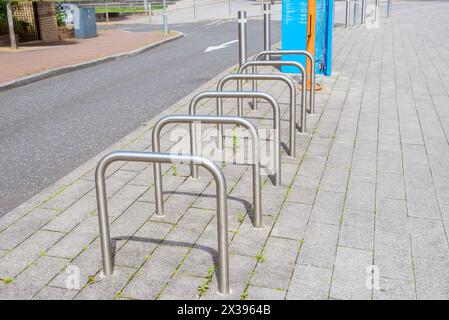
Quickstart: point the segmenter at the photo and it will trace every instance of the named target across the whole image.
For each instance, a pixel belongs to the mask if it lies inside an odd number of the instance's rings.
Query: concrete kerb
[[[105,57],[67,66],[56,68],[41,72],[28,76],[13,80],[4,84],[0,85],[0,93],[11,89],[26,85],[32,83],[55,76],[79,70],[87,68],[98,65],[104,63],[138,55],[161,45],[165,44],[183,37],[185,35],[181,32],[177,31],[171,31],[177,34],[170,38],[159,41],[145,46],[138,49]]]

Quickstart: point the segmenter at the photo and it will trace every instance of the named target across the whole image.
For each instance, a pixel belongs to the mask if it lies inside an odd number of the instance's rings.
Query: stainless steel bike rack
[[[264,51],[260,52],[254,57],[253,61],[256,61],[265,56],[269,57],[273,56],[294,55],[304,55],[309,60],[311,67],[311,77],[310,75],[311,85],[310,99],[309,113],[315,113],[315,93],[316,77],[315,75],[316,71],[315,60],[313,56],[309,52],[305,50],[270,50],[268,51]]]
[[[111,163],[118,161],[147,162],[158,163],[170,163],[189,164],[194,163],[207,169],[213,176],[216,184],[217,200],[217,219],[218,241],[218,267],[217,271],[218,287],[219,292],[223,294],[229,294],[229,260],[228,256],[227,197],[227,188],[224,176],[218,166],[211,161],[197,156],[185,155],[177,155],[162,153],[139,152],[125,151],[119,151],[110,153],[103,157],[98,164],[96,169],[95,176],[96,193],[100,233],[100,237],[104,275],[109,276],[113,274],[113,257],[109,225],[106,191],[105,174],[106,170]]]
[[[241,80],[277,80],[282,81],[288,85],[290,90],[290,113],[289,144],[289,155],[295,157],[296,155],[296,87],[294,81],[289,77],[283,74],[229,74],[220,80],[217,85],[217,91],[223,91],[224,85],[229,81],[233,80],[237,80],[237,91],[242,91],[240,86]],[[223,110],[222,103],[222,99],[217,99],[219,113],[222,114]],[[219,136],[223,136],[223,127],[219,126],[221,133]],[[305,129],[301,124],[300,131],[301,133],[305,131]],[[239,117],[244,112],[239,110]]]
[[[196,94],[192,99],[189,106],[189,115],[196,115],[196,108],[199,102],[204,99],[214,98],[218,99],[227,98],[234,98],[238,99],[247,98],[257,98],[265,100],[270,104],[273,110],[273,130],[275,135],[274,140],[274,171],[275,169],[274,178],[274,183],[277,187],[281,185],[281,164],[280,155],[281,151],[280,138],[280,109],[276,100],[269,94],[262,92],[245,92],[225,91],[219,92],[207,91]],[[191,168],[193,178],[198,178],[198,167],[194,163]],[[190,137],[196,141],[193,125],[190,125]],[[219,110],[217,104],[217,114],[221,115],[223,110]],[[219,134],[219,141],[222,141],[222,136]]]
[[[253,202],[254,224],[256,228],[262,228],[262,219],[261,184],[260,161],[260,152],[259,137],[257,129],[247,120],[239,117],[223,116],[180,115],[171,115],[160,118],[156,123],[152,132],[152,138],[153,152],[160,152],[160,134],[162,129],[167,125],[173,123],[187,123],[195,125],[196,123],[217,124],[223,125],[230,124],[239,125],[246,128],[250,132],[253,142],[252,147],[253,173]],[[154,172],[155,188],[156,212],[157,216],[164,216],[162,185],[162,173],[160,163],[155,163],[153,168]],[[190,145],[191,149],[191,155],[197,155],[197,141],[195,137],[191,137]]]
[[[305,108],[306,100],[306,91],[307,75],[303,66],[299,63],[295,61],[250,61],[241,66],[238,73],[243,73],[243,71],[250,67],[261,66],[270,66],[274,67],[279,66],[293,66],[297,68],[302,74],[302,80],[301,101],[301,106],[302,104],[301,113],[301,126],[306,128],[306,106]],[[239,99],[239,108],[241,108],[241,102]]]

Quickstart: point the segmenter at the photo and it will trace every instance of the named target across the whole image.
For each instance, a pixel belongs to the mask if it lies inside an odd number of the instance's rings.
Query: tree
[[[12,0],[7,0],[6,8],[7,16],[9,31],[11,48],[16,49],[17,49],[17,43],[15,35],[13,17],[12,4]]]

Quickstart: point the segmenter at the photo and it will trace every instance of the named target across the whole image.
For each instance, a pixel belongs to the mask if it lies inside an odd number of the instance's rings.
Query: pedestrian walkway
[[[0,48],[0,62],[2,66],[2,71],[0,74],[0,85],[25,77],[55,69],[87,62],[116,55],[125,54],[171,38],[179,34],[175,32],[169,35],[165,35],[161,32],[145,32],[133,33],[120,30],[102,30],[98,32],[98,37],[86,39],[72,39],[53,43],[25,44],[20,47],[18,51],[7,48]]]
[[[248,166],[228,164],[223,166],[229,193],[229,236],[231,296],[218,296],[214,265],[216,250],[216,223],[214,187],[204,171],[200,180],[188,178],[188,166],[163,165],[166,215],[163,219],[155,217],[152,167],[145,164],[117,163],[109,168],[107,180],[111,229],[116,255],[114,276],[104,279],[101,275],[101,259],[94,186],[94,168],[100,157],[110,150],[151,150],[151,128],[160,116],[152,120],[48,189],[0,219],[0,298],[29,299],[426,299],[449,299],[449,250],[447,233],[449,229],[449,66],[448,28],[449,3],[438,1],[395,1],[392,19],[385,19],[383,10],[379,29],[369,29],[359,25],[334,31],[333,77],[320,80],[323,89],[316,94],[316,115],[308,116],[308,135],[297,135],[298,158],[282,155],[282,186],[276,188],[265,178],[263,190],[263,228],[255,231],[247,211],[251,198],[251,171]],[[288,139],[288,91],[283,85],[266,82],[259,89],[273,94],[281,103],[283,116],[281,135],[283,142]],[[271,108],[261,102],[256,112],[245,106],[245,115],[262,129],[270,126]],[[190,97],[186,97],[162,114],[186,113]],[[172,126],[164,129],[162,145],[165,151],[177,142],[170,134]],[[215,112],[215,101],[207,101],[200,108],[202,114]],[[213,81],[196,90],[214,89],[219,78],[232,70],[228,70]],[[235,101],[224,101],[234,108],[226,113],[235,114]]]

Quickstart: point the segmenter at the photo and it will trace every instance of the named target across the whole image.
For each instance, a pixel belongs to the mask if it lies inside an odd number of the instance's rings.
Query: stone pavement
[[[334,31],[334,76],[321,82],[324,89],[317,94],[317,114],[308,118],[308,135],[298,135],[297,147],[301,154],[295,159],[283,154],[282,186],[275,187],[265,179],[263,190],[263,230],[254,230],[247,212],[251,185],[251,171],[248,166],[227,164],[223,168],[229,190],[229,235],[231,299],[449,299],[449,256],[447,232],[449,225],[449,62],[448,29],[449,3],[438,1],[396,1],[392,19],[382,19],[378,30],[359,26]],[[93,176],[99,155],[0,220],[0,298],[45,299],[206,299],[224,298],[217,294],[213,265],[216,252],[216,233],[214,188],[204,172],[200,180],[189,179],[187,166],[166,166],[164,179],[166,216],[163,220],[155,218],[151,165],[118,162],[109,169],[107,178],[112,233],[115,249],[115,276],[105,279],[100,276],[101,264]],[[158,116],[107,150],[151,150],[151,128]],[[283,103],[282,142],[287,139],[287,93],[284,85],[266,82],[259,88],[269,91]],[[271,110],[262,102],[257,112],[245,108],[248,117],[261,127],[269,127]],[[189,96],[163,113],[186,113]],[[162,145],[167,151],[176,142],[170,140],[170,128],[165,128]],[[201,113],[213,113],[215,101],[208,101],[200,107]],[[235,103],[227,101],[226,105],[234,108],[228,112],[235,113]],[[74,280],[78,270],[80,274],[78,290]],[[214,88],[214,81],[197,90]]]
[[[0,62],[2,65],[2,69],[0,73],[0,85],[28,76],[58,68],[65,67],[117,55],[129,53],[142,48],[153,45],[178,35],[175,31],[169,35],[165,35],[161,32],[157,31],[149,32],[128,32],[121,30],[102,30],[98,32],[98,37],[86,39],[71,39],[54,43],[32,44],[22,44],[17,52],[7,48],[0,48]]]

